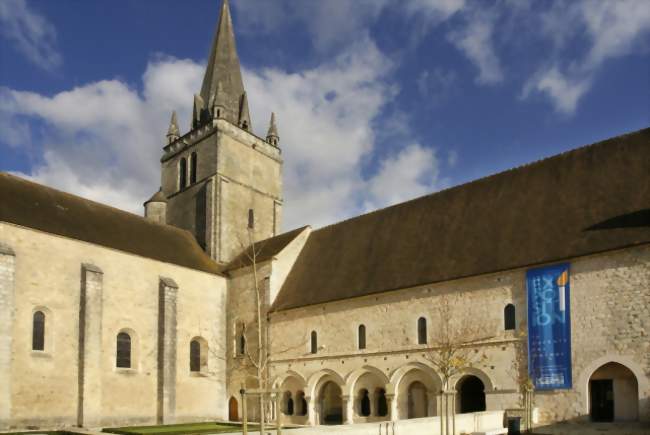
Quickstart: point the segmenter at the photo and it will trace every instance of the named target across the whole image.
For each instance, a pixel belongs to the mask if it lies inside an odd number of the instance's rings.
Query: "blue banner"
[[[565,263],[541,268],[528,270],[526,278],[527,284],[528,310],[528,360],[529,374],[536,389],[542,390],[561,389],[570,389],[572,385],[571,353],[569,264]]]

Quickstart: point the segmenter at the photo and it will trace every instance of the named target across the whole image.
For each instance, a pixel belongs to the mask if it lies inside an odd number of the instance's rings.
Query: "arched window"
[[[284,394],[284,406],[283,413],[290,416],[294,414],[294,402],[290,391],[286,391]]]
[[[317,335],[316,331],[312,331],[311,334],[311,344],[310,349],[312,354],[316,354],[318,349],[317,336]]]
[[[199,372],[201,369],[201,343],[195,339],[190,342],[190,372]]]
[[[418,320],[417,324],[418,336],[418,344],[427,344],[428,340],[427,333],[427,322],[425,318],[421,316]]]
[[[121,332],[117,335],[116,358],[116,367],[121,368],[131,368],[131,338],[129,334],[125,332]]]
[[[298,391],[297,394],[296,404],[298,407],[296,414],[300,416],[304,416],[307,415],[307,403],[305,397],[305,393],[302,391]]]
[[[246,338],[245,333],[246,332],[242,331],[239,336],[238,343],[238,355],[244,355],[246,350]]]
[[[190,184],[192,184],[196,183],[197,179],[197,156],[196,152],[193,152],[190,157]]]
[[[187,162],[185,158],[182,158],[179,163],[179,190],[181,190],[186,187],[187,183]]]
[[[365,349],[366,347],[366,330],[365,325],[361,324],[363,325],[359,325],[358,330],[358,348],[361,349]]]
[[[516,317],[515,306],[512,304],[507,304],[504,309],[504,324],[505,330],[512,330],[516,329]]]
[[[359,415],[365,417],[370,416],[370,401],[369,394],[368,390],[364,389],[363,388],[360,392]]]
[[[44,351],[45,347],[45,314],[41,311],[36,311],[33,315],[33,323],[32,346],[32,350],[39,351]]]

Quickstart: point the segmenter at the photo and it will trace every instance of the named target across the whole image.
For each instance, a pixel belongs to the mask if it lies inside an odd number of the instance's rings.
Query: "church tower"
[[[162,159],[162,194],[166,200],[166,223],[188,230],[194,235],[199,243],[214,260],[220,263],[227,263],[249,245],[248,225],[250,216],[254,216],[254,234],[257,241],[279,233],[282,205],[282,161],[276,133],[264,139],[253,134],[247,96],[243,83],[228,0],[224,0],[215,36],[212,45],[200,93],[194,96],[191,130],[180,136],[175,113],[172,117]]]

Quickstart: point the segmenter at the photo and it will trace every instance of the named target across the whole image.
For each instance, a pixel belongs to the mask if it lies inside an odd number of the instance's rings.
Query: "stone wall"
[[[11,406],[0,408],[8,417],[12,427],[74,425],[81,421],[86,426],[155,423],[160,414],[158,407],[159,353],[159,302],[161,277],[170,278],[177,284],[175,298],[164,297],[166,319],[175,310],[175,322],[165,323],[164,331],[167,375],[164,386],[167,396],[176,400],[166,402],[162,413],[166,420],[211,420],[227,418],[225,358],[226,280],[222,277],[0,222],[0,241],[15,252],[15,297],[10,369],[0,371],[0,375],[11,378],[0,387],[0,400],[6,401],[8,387]],[[204,338],[208,348],[208,367],[200,373],[189,371],[189,345],[193,337]],[[116,368],[116,337],[119,332],[127,332],[131,337],[131,368]],[[32,351],[32,316],[36,310],[45,312],[45,351]],[[7,294],[7,279],[1,274],[0,295]],[[0,344],[6,344],[6,334],[2,331]],[[5,317],[8,312],[3,306],[0,315]],[[3,255],[0,266],[8,264]]]
[[[273,313],[271,317],[271,339],[274,346],[296,350],[274,358],[273,373],[277,387],[288,381],[301,383],[310,406],[310,420],[316,424],[317,418],[319,388],[329,380],[341,386],[347,421],[363,421],[356,410],[358,398],[357,380],[365,375],[385,387],[392,409],[390,418],[404,418],[406,405],[403,381],[422,380],[430,394],[440,390],[440,377],[426,357],[430,345],[417,345],[417,321],[421,316],[427,319],[430,343],[434,343],[441,326],[439,308],[443,300],[448,300],[453,314],[453,329],[460,330],[468,322],[474,325],[475,336],[484,340],[476,350],[487,357],[468,372],[480,378],[484,385],[488,410],[520,407],[519,380],[526,376],[526,340],[527,320],[525,269],[510,271]],[[650,314],[650,246],[634,248],[571,260],[571,307],[574,387],[570,390],[536,394],[535,402],[543,422],[584,418],[589,414],[587,385],[590,375],[600,366],[610,361],[620,362],[635,373],[639,386],[639,414],[644,420],[650,419],[648,377],[650,370]],[[516,306],[517,329],[513,331],[504,331],[504,307],[510,303]],[[309,331],[317,331],[319,348],[315,356],[303,342]],[[366,325],[367,349],[358,350],[357,336],[359,324]],[[462,374],[457,374],[450,382],[453,390]]]

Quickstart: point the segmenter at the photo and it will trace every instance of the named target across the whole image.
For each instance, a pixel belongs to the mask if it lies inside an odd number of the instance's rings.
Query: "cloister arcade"
[[[333,370],[323,369],[306,378],[294,371],[290,371],[275,380],[273,387],[282,391],[280,407],[285,422],[295,424],[325,425],[363,423],[429,417],[438,415],[438,397],[442,388],[442,381],[433,369],[421,363],[409,363],[388,374],[374,367],[365,366],[343,376]],[[486,393],[492,389],[492,383],[486,374],[475,369],[450,380],[450,391],[456,391],[457,412],[474,412],[486,410]]]

